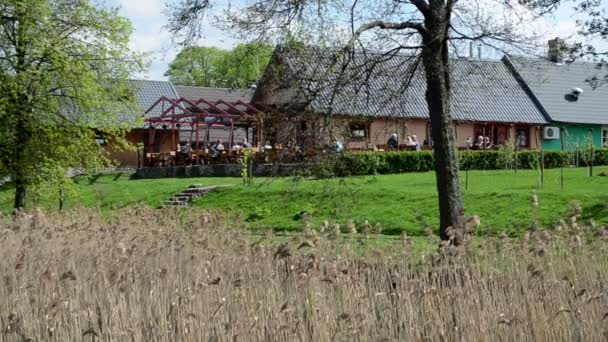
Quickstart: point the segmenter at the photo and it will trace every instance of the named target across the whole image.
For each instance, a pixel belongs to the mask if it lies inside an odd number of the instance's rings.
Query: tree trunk
[[[30,140],[31,135],[29,129],[28,122],[32,108],[29,102],[29,97],[24,88],[19,90],[13,96],[11,109],[16,111],[14,114],[17,119],[15,127],[15,138],[13,149],[12,173],[15,183],[15,192],[14,209],[18,210],[25,208],[27,184],[26,149]],[[19,23],[16,36],[15,51],[17,63],[15,70],[16,75],[18,78],[27,70],[25,38],[28,24],[32,21],[23,18],[27,18],[25,8],[21,8],[15,12]]]
[[[26,191],[27,187],[25,182],[22,177],[16,175],[15,182],[15,193],[14,208],[17,210],[23,209],[25,207]]]
[[[28,182],[26,172],[25,150],[30,140],[30,134],[26,125],[24,117],[19,117],[16,127],[16,136],[15,145],[13,148],[13,174],[15,185],[15,190],[14,209],[18,210],[25,208],[27,186]],[[16,115],[25,115],[25,111],[20,113]],[[21,106],[16,107],[20,108]]]
[[[439,28],[427,25],[428,34],[424,39],[425,44],[422,54],[422,61],[425,69],[427,85],[426,98],[430,115],[434,148],[436,177],[440,216],[440,236],[443,241],[453,238],[453,244],[460,244],[462,240],[462,232],[449,236],[447,228],[451,227],[457,230],[462,229],[462,224],[464,211],[459,179],[458,157],[450,111],[450,79],[448,49],[445,29],[435,23]]]

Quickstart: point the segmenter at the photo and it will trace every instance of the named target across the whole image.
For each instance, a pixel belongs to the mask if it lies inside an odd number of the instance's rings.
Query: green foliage
[[[64,174],[67,169],[73,167],[89,169],[109,164],[102,150],[96,143],[94,129],[103,131],[108,137],[119,140],[130,123],[119,120],[118,116],[136,112],[136,107],[128,81],[129,76],[144,69],[143,56],[130,53],[128,44],[132,28],[128,20],[119,16],[117,9],[101,9],[88,1],[54,0],[6,0],[0,6],[0,14],[3,28],[0,32],[0,119],[0,173],[10,174],[15,182],[24,190],[29,186],[52,182],[62,187],[65,183]]]
[[[247,88],[258,80],[269,60],[272,53],[272,47],[266,44],[252,43],[250,44],[239,44],[234,49],[229,51],[211,47],[188,47],[182,50],[170,64],[169,69],[165,74],[175,84],[192,86],[238,88]]]
[[[244,185],[249,186],[253,185],[253,172],[250,171],[250,169],[253,165],[253,158],[254,154],[251,149],[247,148],[242,150],[242,157],[240,161],[242,169],[241,170],[241,177]]]
[[[509,170],[513,168],[515,160],[515,151],[514,144],[508,140],[505,143],[498,146],[498,151],[500,152],[499,163],[503,165],[504,169]]]
[[[584,165],[590,166],[594,160],[595,148],[595,146],[592,137],[587,136],[584,140],[580,147],[580,156],[581,160],[586,164]]]
[[[258,206],[256,206],[253,211],[249,214],[245,220],[247,222],[254,222],[262,220],[267,217],[271,216],[272,213],[270,209]]]
[[[330,155],[319,160],[312,168],[310,172],[319,178],[326,178],[335,176],[342,177],[357,175],[392,174],[411,172],[425,172],[434,170],[434,157],[432,152],[427,151],[419,152],[358,152]],[[495,151],[459,151],[460,170],[498,170],[507,168],[514,163],[515,153],[501,150]],[[568,151],[544,151],[544,168],[555,168],[571,165]],[[540,169],[540,151],[527,150],[518,152],[518,169]],[[594,165],[608,165],[608,149],[594,150]]]

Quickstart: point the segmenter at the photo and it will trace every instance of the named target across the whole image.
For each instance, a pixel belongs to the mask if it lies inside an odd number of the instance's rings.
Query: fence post
[[[561,189],[563,192],[564,188],[564,184],[563,169],[563,162],[564,161],[560,162],[560,181]],[[563,153],[564,151],[564,141],[563,134],[560,134],[561,145],[561,149]]]
[[[594,156],[595,147],[593,139],[593,129],[589,129],[590,143],[591,150],[590,157],[590,177],[592,177],[593,176],[593,172]]]
[[[544,151],[541,146],[540,157],[541,161],[540,162],[541,180],[541,187],[544,186]]]

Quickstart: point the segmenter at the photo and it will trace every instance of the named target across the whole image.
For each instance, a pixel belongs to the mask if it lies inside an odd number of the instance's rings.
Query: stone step
[[[167,206],[171,206],[176,207],[174,206],[181,207],[188,206],[188,203],[175,201],[165,201],[164,205]]]
[[[206,193],[211,191],[214,189],[206,188],[190,188],[188,189],[183,191],[182,193],[186,193],[197,194]]]
[[[190,199],[193,198],[200,196],[200,194],[189,192],[183,192],[175,195],[174,197],[182,197]]]
[[[199,184],[193,184],[183,191],[179,193],[167,200],[163,203],[163,207],[174,206],[188,206],[192,200],[203,196],[218,189],[223,188],[231,187],[231,185],[207,186],[203,186]]]

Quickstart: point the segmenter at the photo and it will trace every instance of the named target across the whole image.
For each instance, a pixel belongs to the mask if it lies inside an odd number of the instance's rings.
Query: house
[[[419,141],[429,146],[432,142],[428,111],[425,98],[426,82],[420,61],[416,56],[401,54],[390,55],[358,52],[344,56],[331,50],[314,48],[292,49],[279,47],[275,51],[262,79],[255,92],[252,102],[276,109],[272,127],[264,127],[265,132],[270,132],[274,141],[279,143],[318,144],[328,143],[331,137],[343,141],[351,149],[365,149],[385,144],[391,134],[397,133],[402,141],[408,135],[416,135]],[[452,64],[452,93],[451,110],[458,146],[464,149],[468,138],[474,139],[479,136],[489,136],[494,146],[508,141],[515,142],[520,149],[532,149],[540,147],[542,127],[548,123],[548,119],[528,95],[506,64],[501,61],[465,59],[453,59]]]
[[[608,147],[608,85],[603,85],[608,74],[608,68],[594,63],[575,62],[566,64],[557,52],[550,50],[548,59],[536,59],[504,57],[503,61],[513,70],[517,78],[523,81],[524,87],[532,99],[551,122],[551,125],[545,128],[542,147],[549,150],[561,149],[563,140],[565,149],[575,149],[592,140],[596,147]]]
[[[144,113],[163,97],[170,99],[186,98],[195,101],[203,98],[210,101],[224,100],[230,102],[242,101],[249,103],[253,94],[253,90],[247,89],[233,89],[178,86],[167,81],[132,80],[130,81],[139,109],[138,115],[121,115],[120,117],[129,122],[133,126],[126,134],[127,141],[134,145],[141,146],[135,150],[123,151],[109,146],[105,146],[111,157],[118,165],[125,167],[138,167],[144,165],[146,155],[150,153],[156,153],[174,151],[177,143],[194,141],[194,131],[190,126],[176,127],[169,127],[165,125],[157,126],[150,130],[150,126],[143,121],[148,118],[161,116],[162,107],[156,106],[148,113]],[[215,126],[210,128],[208,138],[212,141],[219,140],[228,141],[230,136],[230,127],[222,126]],[[242,128],[235,128],[233,138],[235,142],[240,142],[253,136],[252,132]]]
[[[142,114],[161,98],[216,101],[221,99],[231,102],[241,101],[254,104],[268,112],[260,128],[265,139],[273,143],[290,144],[313,148],[339,140],[352,150],[382,147],[395,132],[403,142],[405,137],[415,135],[426,149],[432,145],[430,121],[426,101],[426,81],[419,57],[407,54],[358,52],[345,55],[329,49],[277,47],[256,89],[235,89],[177,86],[165,81],[132,81]],[[608,145],[608,86],[598,87],[606,78],[607,70],[591,63],[563,63],[555,42],[551,40],[548,59],[534,59],[506,56],[499,60],[456,58],[451,61],[451,111],[458,148],[467,148],[467,140],[481,136],[488,137],[495,146],[511,141],[519,149],[561,149],[564,138],[564,148],[573,149],[592,139],[596,147]],[[193,141],[193,128],[156,126],[152,131],[140,121],[127,135],[129,142],[145,144],[139,152],[113,152],[112,156],[122,165],[141,166],[146,154],[174,151],[176,142]],[[229,128],[218,126],[209,128],[208,141],[229,140]],[[252,128],[240,127],[233,131],[233,141],[252,140],[255,135]],[[157,117],[162,110],[157,107],[146,116]]]
[[[149,131],[145,126],[143,113],[162,97],[175,98],[178,96],[174,86],[170,82],[162,81],[136,80],[130,80],[133,92],[140,110],[138,114],[139,118],[135,118],[123,115],[123,117],[129,117],[129,124],[133,126],[126,134],[126,140],[134,145],[142,143],[150,139]],[[134,151],[123,151],[111,148],[113,146],[106,146],[111,158],[120,166],[137,167],[143,165],[145,153],[148,153],[148,147],[140,148]],[[154,151],[167,150],[171,149],[171,134],[170,130],[155,130]],[[160,110],[155,110],[148,115],[160,115]]]

